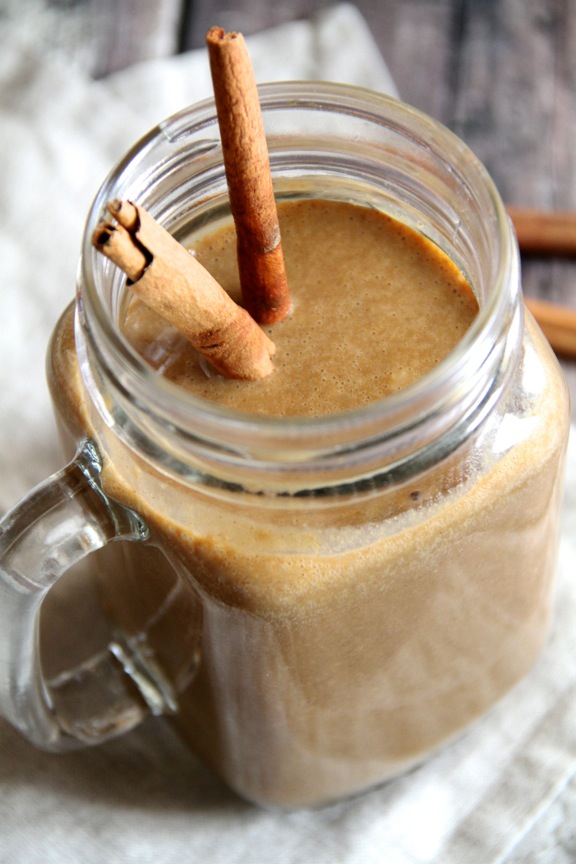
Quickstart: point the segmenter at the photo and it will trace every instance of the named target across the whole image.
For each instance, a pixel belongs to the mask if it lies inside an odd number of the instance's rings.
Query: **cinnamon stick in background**
[[[552,303],[531,298],[524,298],[527,307],[534,317],[556,353],[566,357],[576,357],[576,309],[566,308]]]
[[[576,213],[559,211],[545,211],[509,206],[507,211],[513,223],[518,239],[520,249],[524,254],[569,255],[576,254]]]
[[[93,245],[122,269],[131,281],[131,289],[150,307],[179,330],[214,367],[226,377],[253,380],[265,377],[273,371],[271,357],[275,351],[275,345],[244,309],[236,304],[203,266],[141,207],[126,201],[113,201],[108,204],[108,211],[118,222],[102,222],[93,233]]]
[[[508,206],[507,211],[514,225],[521,253],[526,255],[569,256],[576,254],[576,212],[568,211],[550,211]],[[565,357],[576,358],[576,309],[537,299],[525,298],[526,305],[536,320],[556,353]]]
[[[243,304],[259,324],[270,324],[282,320],[290,310],[290,299],[286,276],[268,152],[255,77],[244,39],[241,33],[226,33],[222,28],[212,27],[206,37],[232,214],[236,225],[238,262]]]

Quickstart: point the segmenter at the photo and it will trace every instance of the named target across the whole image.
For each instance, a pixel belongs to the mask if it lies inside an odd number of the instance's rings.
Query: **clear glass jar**
[[[227,211],[227,194],[214,106],[203,102],[162,123],[134,148],[104,182],[88,215],[76,306],[65,313],[55,330],[49,356],[49,380],[63,440],[73,460],[74,499],[84,516],[83,552],[64,558],[60,602],[82,581],[71,566],[88,551],[90,595],[106,622],[102,644],[70,669],[69,655],[50,671],[46,652],[43,679],[36,664],[35,733],[9,708],[3,711],[37,742],[57,748],[70,739],[97,741],[132,725],[148,712],[169,714],[193,749],[243,796],[266,805],[297,807],[330,802],[391,778],[418,763],[484,713],[531,668],[546,639],[550,623],[568,412],[565,384],[554,355],[522,304],[517,246],[504,207],[484,168],[462,142],[431,119],[391,98],[341,85],[285,83],[260,88],[276,192],[279,198],[334,198],[381,209],[430,237],[459,265],[477,295],[481,312],[462,342],[431,373],[398,394],[352,412],[305,419],[246,416],[194,398],[158,375],[132,350],[120,331],[127,287],[121,274],[91,247],[90,237],[110,198],[136,199],[184,243]],[[43,633],[58,606],[57,587],[44,604]]]

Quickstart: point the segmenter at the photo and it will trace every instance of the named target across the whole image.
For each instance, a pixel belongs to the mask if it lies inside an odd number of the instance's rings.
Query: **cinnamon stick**
[[[108,210],[116,222],[103,222],[95,229],[92,240],[95,247],[120,267],[130,280],[130,287],[144,302],[177,328],[223,376],[239,379],[260,379],[274,371],[271,357],[275,352],[275,345],[244,309],[237,305],[205,268],[143,208],[128,201],[115,201],[108,203]]]
[[[237,253],[243,304],[259,324],[270,324],[282,320],[290,311],[290,300],[283,255],[267,145],[255,78],[245,42],[241,33],[226,33],[222,28],[212,27],[206,37],[231,208],[237,232]]]
[[[576,309],[560,306],[552,303],[531,298],[525,298],[525,302],[528,309],[534,317],[556,353],[566,357],[576,357]]]
[[[520,249],[526,254],[576,255],[576,213],[567,211],[545,211],[534,209],[529,209],[509,206],[507,211],[513,223],[517,236]]]

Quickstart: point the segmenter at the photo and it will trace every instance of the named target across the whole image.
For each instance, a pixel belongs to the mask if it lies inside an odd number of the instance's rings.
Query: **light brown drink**
[[[533,386],[510,446],[504,425],[491,444],[489,460],[479,465],[466,451],[408,483],[325,501],[254,496],[249,500],[177,483],[117,443],[109,447],[103,482],[108,493],[138,510],[176,567],[186,571],[195,605],[194,628],[199,633],[199,672],[180,698],[176,724],[195,750],[239,793],[260,803],[290,807],[327,803],[393,776],[421,760],[489,708],[529,670],[541,650],[549,628],[561,485],[559,477],[567,426],[566,396],[552,354],[531,320],[518,376],[529,376]],[[275,374],[264,382],[237,383],[208,376],[178,336],[137,305],[130,307],[126,327],[131,341],[164,374],[203,397],[246,411],[296,415],[341,411],[390,394],[431,370],[457,343],[475,316],[476,304],[462,275],[432,244],[376,212],[322,202],[301,202],[281,207],[283,241],[294,304],[291,320],[269,329],[279,347]],[[70,317],[62,323],[52,351],[53,392],[66,434],[76,438],[82,428],[106,437],[95,411],[86,413],[75,361]],[[133,568],[101,575],[103,602],[120,625],[137,630],[139,614],[170,569],[155,557],[151,568],[141,554]],[[197,254],[226,286],[234,290],[233,235],[220,233],[197,243]],[[162,645],[182,624],[177,605],[161,621],[150,643]]]
[[[465,333],[478,311],[477,301],[460,271],[436,246],[411,229],[379,211],[336,201],[309,200],[281,204],[279,210],[283,246],[293,305],[292,313],[279,325],[266,329],[278,346],[273,376],[256,382],[232,381],[210,373],[187,340],[136,299],[130,304],[124,330],[132,345],[164,376],[197,395],[233,409],[251,413],[284,416],[317,416],[360,407],[392,394],[421,378],[452,350]],[[239,282],[235,257],[235,232],[231,222],[226,226],[193,244],[196,256],[235,299],[239,299]]]

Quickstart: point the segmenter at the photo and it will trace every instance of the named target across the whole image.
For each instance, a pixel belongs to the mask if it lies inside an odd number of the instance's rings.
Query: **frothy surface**
[[[125,322],[125,334],[139,353],[164,376],[201,397],[241,411],[282,416],[314,416],[356,408],[401,390],[425,375],[455,348],[478,312],[477,301],[460,271],[436,245],[405,225],[376,210],[336,201],[302,200],[280,204],[279,211],[284,252],[293,305],[292,313],[284,322],[265,329],[277,345],[274,374],[259,382],[234,381],[206,374],[194,349],[180,334],[135,298],[130,303]],[[231,223],[195,243],[195,255],[235,299],[239,299],[234,230]]]

